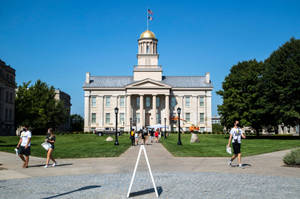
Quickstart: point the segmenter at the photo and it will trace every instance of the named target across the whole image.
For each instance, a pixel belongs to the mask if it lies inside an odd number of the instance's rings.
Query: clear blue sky
[[[35,81],[39,79],[70,94],[72,99],[72,113],[78,113],[83,115],[84,109],[82,86],[85,78],[85,72],[89,71],[93,75],[132,75],[133,65],[137,64],[136,54],[138,37],[146,28],[146,8],[151,8],[154,13],[154,18],[149,27],[156,35],[159,40],[160,63],[163,67],[164,75],[203,75],[207,72],[211,72],[211,78],[214,86],[212,114],[217,115],[217,105],[222,103],[222,99],[214,93],[220,89],[225,76],[229,73],[231,66],[241,61],[252,59],[263,60],[267,58],[269,54],[292,37],[300,38],[300,0],[264,1],[171,1],[151,0],[146,1],[138,0],[111,1],[39,0],[34,1],[6,0],[0,0],[0,58],[16,70],[16,79],[18,84],[28,80]]]

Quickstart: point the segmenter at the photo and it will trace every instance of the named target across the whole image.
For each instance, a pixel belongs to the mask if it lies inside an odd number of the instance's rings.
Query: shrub
[[[290,165],[300,165],[300,147],[299,149],[293,150],[289,153],[284,156],[283,160],[285,164]]]

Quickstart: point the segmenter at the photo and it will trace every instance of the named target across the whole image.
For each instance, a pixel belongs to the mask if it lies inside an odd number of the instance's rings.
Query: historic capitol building
[[[212,132],[211,109],[211,94],[213,87],[210,78],[210,74],[206,72],[205,76],[164,76],[162,68],[158,63],[159,56],[158,51],[158,41],[153,32],[147,30],[141,34],[138,43],[137,65],[133,67],[133,76],[93,76],[87,71],[86,78],[83,88],[84,92],[84,131],[111,129],[115,127],[115,107],[119,107],[118,118],[118,126],[121,130],[128,131],[131,127],[139,129],[145,126],[151,126],[161,124],[166,124],[168,131],[177,130],[179,122],[173,119],[177,114],[177,108],[181,107],[181,128],[187,131],[192,124],[198,127],[200,131]]]

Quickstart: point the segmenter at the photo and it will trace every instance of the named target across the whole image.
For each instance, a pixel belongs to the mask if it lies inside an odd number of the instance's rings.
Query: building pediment
[[[138,89],[146,88],[165,89],[169,89],[172,87],[167,84],[147,78],[148,79],[146,79],[129,84],[125,87],[128,89],[135,89],[139,88]]]

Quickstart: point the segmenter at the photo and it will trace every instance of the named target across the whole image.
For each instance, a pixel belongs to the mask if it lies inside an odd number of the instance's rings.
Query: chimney
[[[86,72],[86,83],[89,84],[90,82],[90,72]]]
[[[209,84],[210,82],[210,73],[208,71],[205,75],[205,82]]]

